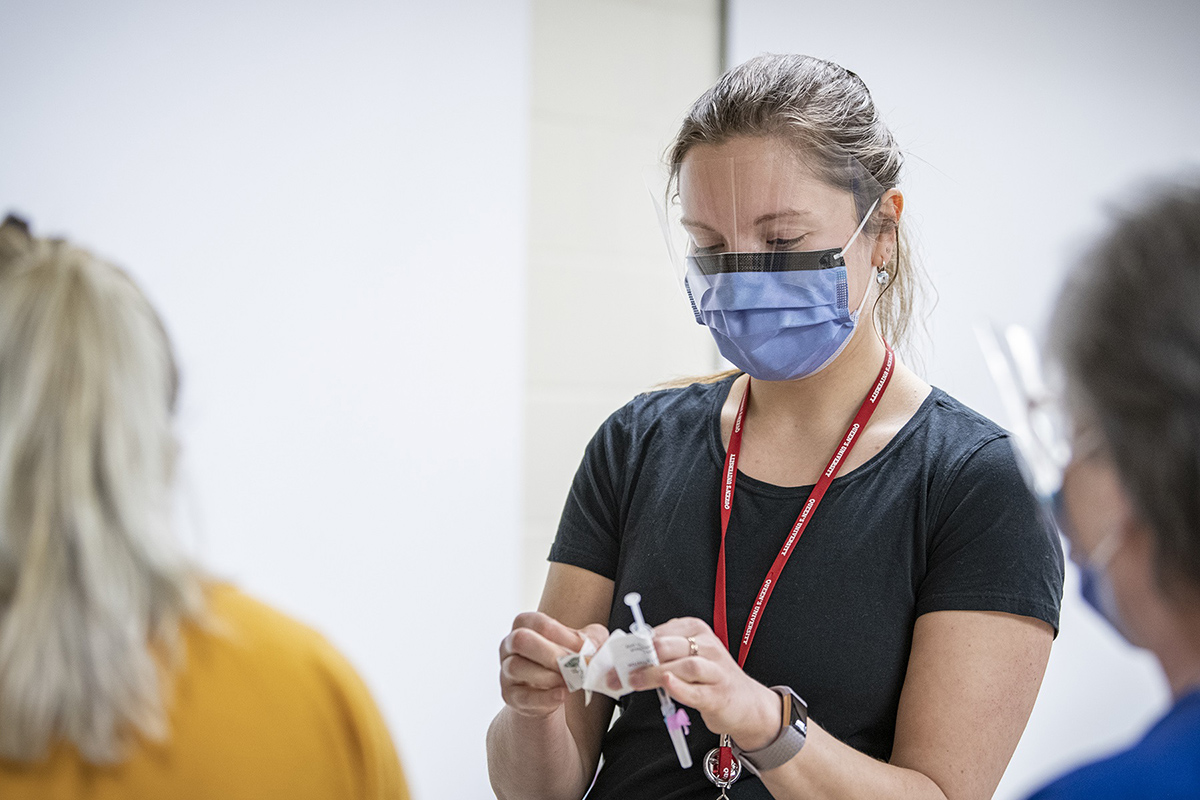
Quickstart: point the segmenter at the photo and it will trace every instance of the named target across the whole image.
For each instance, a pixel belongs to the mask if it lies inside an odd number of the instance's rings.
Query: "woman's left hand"
[[[663,687],[672,698],[700,712],[709,731],[729,734],[740,748],[754,750],[765,746],[775,739],[782,725],[782,700],[780,695],[747,675],[739,666],[709,626],[698,618],[685,617],[671,620],[654,628],[654,642],[661,665],[633,671],[629,677],[631,687],[640,690]]]

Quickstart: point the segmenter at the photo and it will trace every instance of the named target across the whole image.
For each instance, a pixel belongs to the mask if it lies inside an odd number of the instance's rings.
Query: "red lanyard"
[[[860,432],[866,425],[876,408],[891,378],[894,362],[893,350],[885,343],[886,355],[873,390],[867,395],[840,445],[834,453],[812,491],[768,573],[757,596],[748,618],[738,654],[738,665],[744,666],[753,638],[772,592],[796,542],[803,533],[844,460],[850,453]],[[725,540],[730,517],[737,473],[736,465],[740,451],[744,416],[750,394],[749,382],[739,407],[728,446],[721,499],[721,539],[717,566],[713,618],[715,631],[728,650],[729,645],[726,600]]]

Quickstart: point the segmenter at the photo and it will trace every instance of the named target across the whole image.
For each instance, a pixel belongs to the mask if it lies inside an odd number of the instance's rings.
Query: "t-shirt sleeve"
[[[586,447],[582,461],[576,473],[566,500],[555,539],[549,554],[549,561],[573,565],[615,580],[618,565],[620,532],[621,477],[624,473],[623,462],[627,449],[625,445],[626,431],[622,421],[629,406],[612,414],[601,426]]]
[[[965,455],[951,470],[951,478],[938,504],[928,547],[926,572],[918,590],[916,614],[940,610],[978,610],[1006,612],[1041,619],[1058,631],[1063,578],[1063,554],[1057,534],[1046,522],[1025,483],[1008,438],[1002,435],[988,440]]]

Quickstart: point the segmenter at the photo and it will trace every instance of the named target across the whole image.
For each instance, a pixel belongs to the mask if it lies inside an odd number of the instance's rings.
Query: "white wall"
[[[358,665],[389,720],[417,798],[487,797],[483,732],[498,703],[495,648],[517,606],[518,522],[528,96],[528,9],[525,0],[380,3],[7,2],[0,17],[0,77],[5,88],[0,138],[0,210],[21,210],[40,231],[65,234],[128,267],[156,300],[176,341],[184,372],[182,423],[186,467],[199,518],[198,550],[211,567],[326,633]]]
[[[717,354],[710,334],[694,320],[673,273],[645,182],[644,170],[657,164],[689,105],[719,74],[719,14],[716,0],[533,0],[530,232],[527,301],[523,504],[524,551],[521,601],[525,608],[536,608],[548,567],[546,560],[566,495],[585,446],[603,419],[638,393],[670,378],[711,372]]]
[[[1082,238],[1100,222],[1099,207],[1141,177],[1200,163],[1200,107],[1194,80],[1200,73],[1200,5],[1193,2],[1092,3],[1037,0],[998,4],[931,2],[794,3],[789,0],[732,0],[729,62],[735,64],[761,52],[801,52],[835,60],[862,75],[909,155],[906,215],[915,225],[928,269],[940,298],[930,322],[932,345],[926,356],[928,379],[985,413],[1000,419],[1001,409],[971,331],[975,320],[988,318],[1042,327],[1065,266]],[[997,797],[1017,798],[1068,766],[1129,741],[1162,711],[1167,694],[1150,657],[1125,648],[1078,599],[1077,575],[1069,570],[1062,624],[1038,705]]]

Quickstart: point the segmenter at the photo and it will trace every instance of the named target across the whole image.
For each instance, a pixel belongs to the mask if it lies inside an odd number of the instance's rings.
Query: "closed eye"
[[[780,238],[770,239],[766,242],[772,250],[779,251],[786,251],[794,249],[808,236],[805,234],[800,236],[792,238]]]

